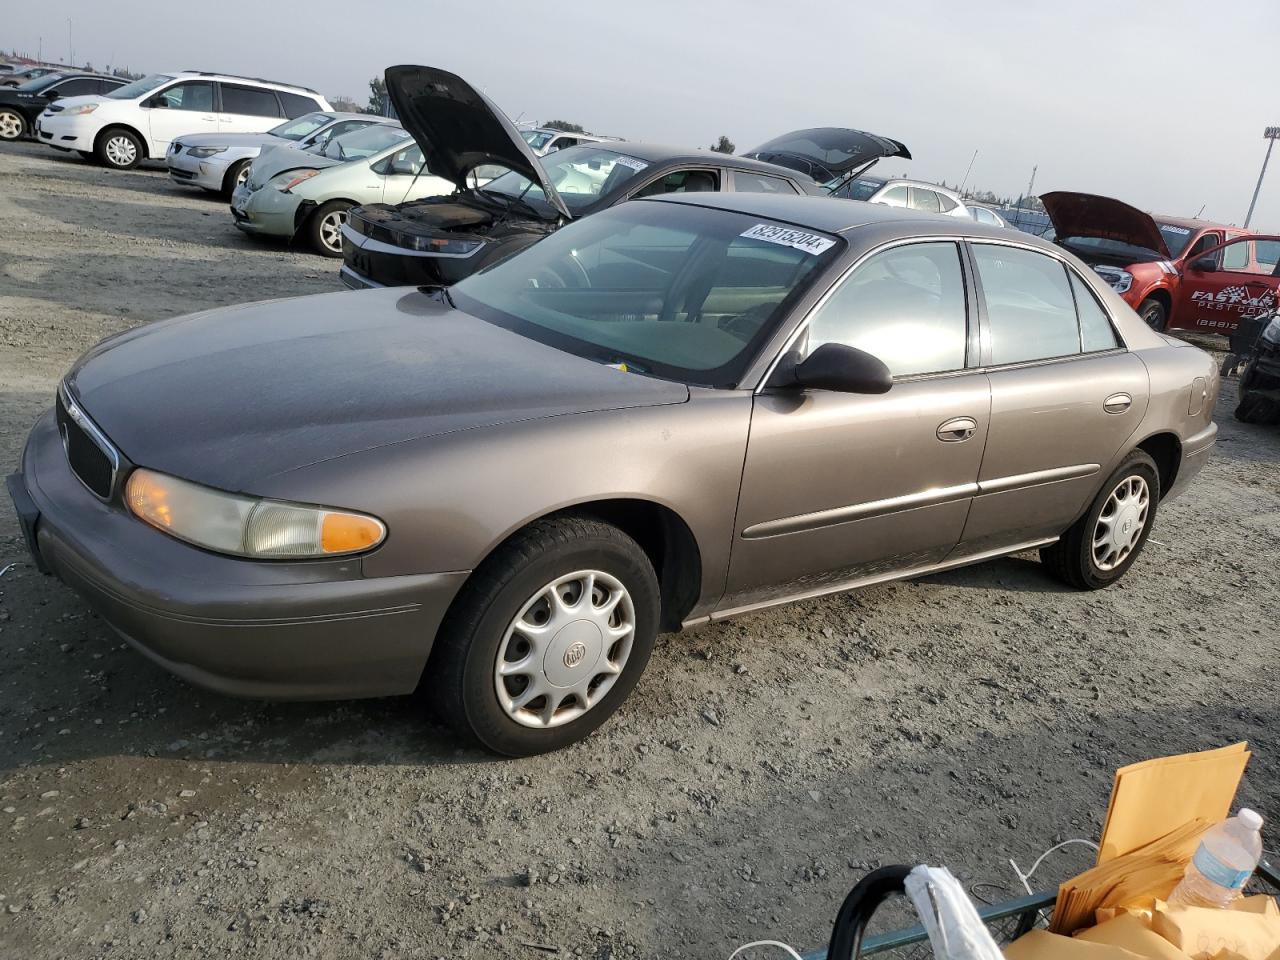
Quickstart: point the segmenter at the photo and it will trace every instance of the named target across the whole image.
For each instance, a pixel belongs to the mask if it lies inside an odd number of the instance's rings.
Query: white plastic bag
[[[935,960],[1003,960],[1003,955],[962,886],[949,870],[921,865],[911,870],[904,883],[905,890],[915,907],[931,943]]]

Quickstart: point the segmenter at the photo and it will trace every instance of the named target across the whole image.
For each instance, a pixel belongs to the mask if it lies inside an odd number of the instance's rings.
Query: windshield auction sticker
[[[754,239],[802,250],[816,256],[822,254],[833,246],[836,241],[830,238],[781,226],[760,223],[739,234],[742,238]]]

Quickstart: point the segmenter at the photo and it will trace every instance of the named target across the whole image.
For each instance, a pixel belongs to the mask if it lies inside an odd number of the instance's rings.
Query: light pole
[[[1264,138],[1268,140],[1268,146],[1259,176],[1244,222],[1244,227],[1248,228],[1252,216],[1275,141],[1280,137],[1280,126],[1265,127]]]

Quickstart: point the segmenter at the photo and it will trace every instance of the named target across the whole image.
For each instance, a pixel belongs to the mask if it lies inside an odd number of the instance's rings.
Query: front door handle
[[[974,435],[977,430],[977,422],[971,417],[958,417],[945,422],[938,427],[936,433],[938,439],[944,442],[959,442],[967,440]]]
[[[1129,409],[1133,402],[1132,398],[1129,394],[1121,392],[1108,396],[1103,403],[1103,407],[1104,411],[1110,414],[1119,414],[1123,413]]]

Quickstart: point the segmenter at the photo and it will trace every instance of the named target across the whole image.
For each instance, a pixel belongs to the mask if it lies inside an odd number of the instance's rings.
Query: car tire
[[[236,188],[246,177],[251,162],[248,158],[237,162],[230,167],[224,177],[220,195],[225,199],[230,199]]]
[[[145,156],[145,148],[138,136],[124,128],[111,128],[100,134],[96,142],[95,155],[99,161],[108,167],[119,170],[133,169]]]
[[[1164,332],[1167,325],[1167,312],[1162,302],[1154,298],[1149,298],[1141,302],[1137,312],[1144,322],[1153,330],[1157,332]]]
[[[1160,477],[1155,463],[1145,451],[1135,450],[1128,455],[1110,476],[1084,516],[1069,528],[1057,542],[1039,551],[1042,561],[1059,579],[1080,590],[1095,590],[1109,586],[1121,578],[1141,553],[1155,520],[1160,494]]]
[[[1269,398],[1255,393],[1242,393],[1234,412],[1234,417],[1240,422],[1257,425],[1268,425],[1280,422],[1280,407]]]
[[[501,755],[520,757],[553,751],[583,739],[608,719],[635,686],[651,655],[660,616],[659,584],[649,557],[631,537],[612,525],[586,518],[569,516],[536,521],[498,548],[473,574],[443,623],[424,677],[431,700],[444,720],[466,737]],[[584,596],[589,575],[595,585],[588,600]],[[552,606],[551,592],[565,599]]]
[[[345,221],[347,213],[353,206],[350,202],[342,200],[333,200],[321,205],[308,219],[305,229],[308,241],[313,249],[323,256],[334,258],[342,258],[341,237],[341,226]]]
[[[28,127],[25,117],[16,110],[2,109],[0,113],[0,140],[7,141],[15,141],[20,139],[28,133]]]

